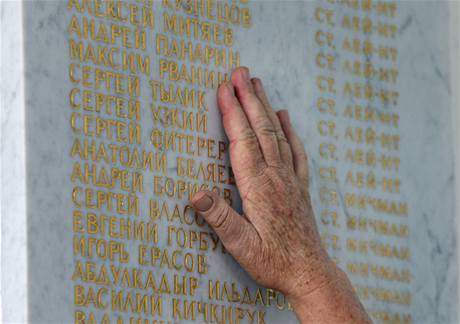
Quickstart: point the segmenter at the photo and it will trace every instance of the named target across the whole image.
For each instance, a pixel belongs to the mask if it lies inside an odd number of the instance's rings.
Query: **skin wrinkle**
[[[213,227],[223,244],[253,279],[262,285],[279,291],[286,295],[301,323],[371,323],[346,275],[328,257],[317,229],[308,188],[309,183],[308,162],[302,143],[294,131],[286,111],[274,112],[269,104],[261,80],[250,78],[248,68],[238,68],[232,73],[231,82],[225,82],[218,89],[218,103],[223,119],[223,126],[229,140],[229,152],[236,183],[243,205],[244,214],[240,215],[227,204],[225,200],[214,192],[204,191],[197,193],[192,199],[192,206],[204,193],[212,199],[214,206],[204,212],[196,211]]]
[[[214,226],[215,229],[219,229],[220,228],[224,225],[226,225],[226,220],[229,219],[230,209],[226,209],[217,214],[220,215],[217,219]],[[231,220],[227,221],[230,222]]]
[[[278,144],[278,148],[281,156],[282,161],[289,164],[292,163],[292,154],[289,148],[289,143],[283,131],[279,120],[276,114],[271,107],[266,96],[261,80],[257,78],[250,79],[253,84],[255,91],[257,95],[260,99],[264,106],[270,120],[275,130]]]

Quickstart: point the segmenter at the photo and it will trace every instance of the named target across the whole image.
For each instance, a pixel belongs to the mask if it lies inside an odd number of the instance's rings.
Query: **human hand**
[[[230,158],[236,182],[242,201],[244,214],[240,215],[215,193],[207,191],[198,192],[192,199],[193,206],[214,229],[226,248],[249,274],[253,278],[260,284],[280,291],[286,295],[295,308],[303,309],[302,305],[308,301],[306,297],[314,295],[324,288],[340,286],[350,289],[349,282],[331,260],[323,247],[316,227],[308,189],[308,169],[307,158],[302,144],[293,129],[287,111],[274,112],[269,103],[260,79],[251,79],[247,68],[238,68],[232,73],[231,82],[222,83],[218,91],[218,104],[222,115],[224,128],[230,142]],[[313,319],[309,314],[306,318],[296,310],[299,319]]]

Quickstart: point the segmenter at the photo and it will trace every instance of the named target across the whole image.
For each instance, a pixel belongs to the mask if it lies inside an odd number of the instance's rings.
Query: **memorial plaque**
[[[63,1],[1,1],[2,65],[2,185],[2,315],[5,322],[156,324],[183,323],[296,323],[291,306],[281,293],[256,285],[227,252],[212,229],[189,206],[192,194],[204,188],[216,191],[239,211],[241,206],[228,156],[228,143],[222,127],[215,96],[219,83],[228,79],[232,70],[241,65],[250,67],[252,75],[261,77],[274,107],[287,109],[308,153],[311,173],[310,191],[322,240],[332,258],[348,275],[373,321],[384,323],[445,323],[458,321],[458,276],[456,208],[456,163],[455,144],[459,65],[458,38],[459,2],[434,1],[340,0],[318,1],[186,0],[138,1],[67,0]]]

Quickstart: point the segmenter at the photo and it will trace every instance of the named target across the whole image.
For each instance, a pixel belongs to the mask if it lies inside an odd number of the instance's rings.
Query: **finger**
[[[260,168],[265,166],[264,159],[256,136],[250,125],[244,112],[241,107],[239,102],[235,95],[233,85],[229,82],[225,82],[219,87],[218,94],[218,105],[222,115],[224,129],[230,142],[230,158],[236,181],[242,178],[246,178],[259,173]]]
[[[294,169],[297,175],[300,179],[304,181],[308,184],[308,163],[307,156],[303,144],[295,132],[293,127],[290,121],[289,115],[287,110],[282,110],[277,112],[277,115],[280,121],[283,130],[290,145],[292,153],[294,165]]]
[[[274,127],[268,116],[262,103],[255,94],[253,86],[250,80],[248,68],[241,67],[233,71],[231,79],[235,89],[237,97],[248,119],[249,123],[253,129],[256,135],[264,157],[268,165],[278,164],[281,160],[280,154]]]
[[[293,165],[291,148],[282,129],[280,122],[276,114],[272,108],[269,102],[267,97],[261,80],[257,78],[252,78],[251,80],[254,87],[255,92],[257,96],[263,104],[265,108],[266,112],[270,119],[274,127],[280,153],[281,158],[286,165],[291,166]]]
[[[200,191],[193,196],[192,200],[192,204],[195,209],[208,223],[214,230],[219,237],[226,249],[243,265],[247,264],[252,261],[248,259],[248,251],[252,249],[256,249],[260,240],[258,233],[251,223],[244,217],[237,213],[234,209],[229,206],[225,200],[213,192],[209,191]]]

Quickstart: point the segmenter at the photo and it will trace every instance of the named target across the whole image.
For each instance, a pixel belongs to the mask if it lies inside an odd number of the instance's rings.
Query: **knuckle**
[[[257,144],[257,138],[255,133],[250,129],[246,129],[245,131],[241,132],[241,134],[237,137],[230,141],[230,145],[234,145],[238,143],[242,143],[246,145],[250,145]]]
[[[289,143],[285,135],[282,131],[278,129],[277,131],[276,129],[276,135],[277,139],[281,142],[284,142]]]
[[[272,123],[268,117],[268,116],[262,114],[258,116],[254,118],[253,117],[252,123],[254,127],[254,128],[258,129],[267,128],[272,129],[270,130],[275,131],[275,129]]]
[[[276,130],[272,124],[268,119],[260,118],[254,122],[254,128],[257,134],[264,136],[268,136],[273,137],[277,136],[277,134]]]
[[[277,137],[276,131],[271,127],[269,126],[263,126],[265,127],[260,127],[257,131],[260,135],[266,137],[270,137],[276,139]]]
[[[230,219],[230,212],[231,212],[230,208],[226,208],[224,205],[223,207],[219,207],[216,211],[215,216],[213,222],[213,227],[216,229],[225,229],[227,226]]]

